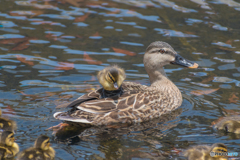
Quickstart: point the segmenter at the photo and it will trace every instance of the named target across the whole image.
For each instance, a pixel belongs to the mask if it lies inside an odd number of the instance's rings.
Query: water
[[[51,143],[56,152],[56,160],[95,159],[184,159],[181,155],[181,151],[192,145],[203,144],[210,145],[217,142],[226,144],[229,151],[239,151],[239,140],[230,135],[222,134],[213,130],[210,123],[223,115],[223,109],[239,111],[240,71],[239,61],[240,47],[239,29],[240,19],[240,5],[239,1],[216,0],[208,1],[196,0],[180,1],[156,0],[148,1],[134,0],[130,1],[120,0],[101,0],[97,1],[79,0],[44,1],[40,0],[20,1],[2,0],[0,8],[0,105],[4,116],[17,122],[16,141],[22,150],[32,146],[38,135],[45,134],[51,137]],[[126,70],[127,80],[149,85],[150,83],[142,62],[145,49],[152,42],[157,40],[166,41],[182,56],[199,64],[203,68],[197,69],[186,69],[179,66],[166,66],[165,69],[168,76],[179,88],[182,92],[184,99],[182,106],[170,116],[164,117],[165,121],[157,120],[143,124],[137,127],[125,127],[126,131],[112,130],[107,133],[87,136],[80,139],[75,139],[70,143],[60,141],[46,129],[61,122],[52,117],[53,113],[59,110],[54,107],[61,102],[74,100],[85,93],[100,87],[96,77],[97,71],[111,64],[118,64]],[[119,49],[125,50],[120,53]]]

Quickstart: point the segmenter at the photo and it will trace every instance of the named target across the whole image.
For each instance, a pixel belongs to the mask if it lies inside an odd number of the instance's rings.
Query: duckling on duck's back
[[[197,68],[198,65],[185,59],[176,53],[172,47],[166,42],[157,41],[150,44],[147,49],[144,55],[144,65],[149,77],[152,86],[147,86],[131,82],[123,82],[122,86],[123,94],[118,96],[100,99],[101,96],[100,89],[84,95],[69,105],[72,109],[66,112],[58,112],[54,114],[54,118],[68,121],[82,123],[87,123],[93,125],[106,125],[116,123],[131,123],[147,121],[160,116],[179,107],[182,103],[182,96],[180,91],[174,83],[169,80],[165,74],[163,66],[169,64],[175,64],[191,68]]]
[[[53,148],[51,147],[50,146],[49,137],[44,135],[42,135],[38,137],[35,142],[34,147],[29,148],[18,154],[17,160],[53,160],[55,156],[55,152]]]
[[[122,94],[123,93],[122,88],[121,86],[123,82],[126,77],[124,70],[116,65],[111,66],[107,67],[100,71],[99,72],[97,76],[100,83],[103,87],[103,89],[102,93],[101,98],[104,98],[114,96],[118,94]]]
[[[1,134],[0,145],[0,157],[3,158],[11,158],[15,156],[19,151],[19,147],[17,143],[14,142],[15,138],[14,137],[14,133],[10,131],[5,131]]]
[[[116,65],[115,65],[104,68],[103,70],[99,71],[97,77],[100,83],[103,87],[88,94],[86,94],[71,102],[62,104],[57,106],[56,108],[72,108],[77,105],[79,105],[84,102],[96,99],[100,99],[115,96],[119,96],[123,94],[122,84],[125,78],[126,78],[125,71],[121,68]]]

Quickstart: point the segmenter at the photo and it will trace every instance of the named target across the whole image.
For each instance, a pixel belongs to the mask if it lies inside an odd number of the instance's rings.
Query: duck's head
[[[1,143],[7,145],[8,146],[12,146],[14,143],[15,138],[14,137],[14,133],[10,131],[4,131],[1,136]]]
[[[103,87],[106,91],[107,90],[111,91],[119,89],[123,82],[126,77],[124,70],[116,65],[111,66],[107,67],[100,71],[99,72],[97,76],[100,83]]]
[[[50,141],[49,137],[44,135],[40,135],[36,140],[34,146],[36,148],[38,148],[44,150],[48,150],[50,146]]]
[[[195,63],[194,63],[184,58],[178,54],[177,53],[168,43],[160,41],[158,41],[151,43],[147,48],[144,57],[144,65],[147,71],[153,71],[157,70],[165,65],[170,64],[174,64],[190,68],[197,68],[199,64]]]
[[[227,152],[227,146],[221,143],[216,143],[212,145],[210,152],[219,153]],[[210,153],[211,156],[217,158],[223,157],[225,156],[220,156],[220,154],[216,154],[214,155]]]
[[[238,121],[234,120],[228,120],[224,122],[221,124],[222,125],[218,127],[218,129],[223,130],[227,131],[225,132],[230,132],[238,134],[240,134],[240,123]]]
[[[216,152],[227,152],[227,146],[225,144],[221,143],[216,143],[212,145],[211,151]]]

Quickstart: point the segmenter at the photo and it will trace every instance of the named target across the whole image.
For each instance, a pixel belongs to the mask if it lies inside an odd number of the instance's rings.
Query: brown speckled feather
[[[58,105],[56,108],[63,108],[72,107],[82,103],[86,101],[97,99],[100,99],[102,90],[103,90],[101,87],[100,89],[93,91],[87,94],[81,96],[77,99],[71,102],[66,103]]]
[[[76,105],[73,109],[68,112],[63,112],[56,114],[55,118],[69,121],[86,123],[90,123],[93,125],[105,125],[115,123],[129,123],[147,121],[153,118],[159,117],[160,115],[177,108],[183,99],[176,98],[173,102],[168,92],[162,93],[154,88],[143,85],[130,82],[124,82],[122,86],[124,92],[120,97],[119,95],[103,99],[99,99],[98,92],[99,90],[90,93],[82,96],[78,99],[71,103]],[[175,91],[176,97],[181,96],[180,90],[176,92]],[[94,97],[97,99],[93,99],[93,95],[97,95]],[[175,97],[174,96],[171,92],[171,96]],[[88,99],[89,101],[85,100]],[[71,105],[68,106],[72,107]]]

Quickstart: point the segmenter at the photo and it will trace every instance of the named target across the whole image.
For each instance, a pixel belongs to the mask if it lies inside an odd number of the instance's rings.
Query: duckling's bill
[[[119,89],[119,87],[116,81],[115,83],[114,81],[113,85],[115,89]]]
[[[177,54],[175,58],[175,61],[172,61],[171,64],[174,64],[190,68],[198,68],[198,64],[190,61]]]

